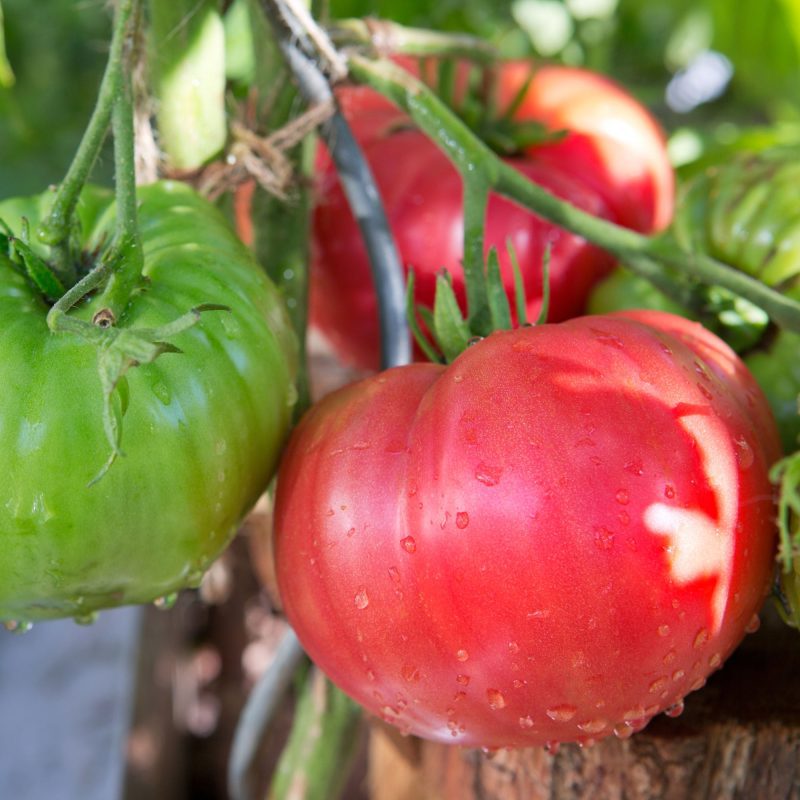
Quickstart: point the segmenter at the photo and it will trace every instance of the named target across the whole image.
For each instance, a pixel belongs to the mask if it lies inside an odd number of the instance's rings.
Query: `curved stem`
[[[65,283],[72,284],[75,279],[75,267],[70,263],[69,250],[69,236],[80,193],[87,180],[105,140],[122,77],[123,52],[131,20],[140,0],[120,0],[116,13],[108,61],[101,83],[96,105],[75,156],[64,179],[59,186],[50,214],[38,227],[37,236],[44,243],[52,247],[52,266]]]
[[[401,53],[418,57],[435,56],[451,56],[468,58],[474,61],[490,62],[497,58],[497,49],[485,40],[469,35],[434,31],[404,26],[389,20],[369,18],[353,18],[334,21],[327,29],[332,40],[338,47],[360,45],[370,46],[378,53]]]
[[[417,125],[434,140],[466,178],[480,164],[489,178],[489,188],[523,205],[544,218],[602,247],[622,261],[630,260],[663,271],[664,266],[675,267],[709,284],[719,285],[744,297],[760,307],[780,326],[800,332],[800,305],[742,272],[704,255],[684,252],[667,240],[648,237],[591,215],[555,197],[504,162],[473,134],[463,122],[422,83],[388,60],[374,61],[353,53],[349,58],[350,73],[357,81],[371,86],[408,112]]]
[[[132,88],[131,81],[132,55],[132,40],[129,39],[119,83],[119,92],[114,106],[112,118],[114,141],[116,221],[115,240],[111,251],[108,256],[112,271],[100,301],[100,309],[94,317],[100,318],[107,324],[119,320],[142,273],[143,257],[138,221],[135,174],[135,157]]]

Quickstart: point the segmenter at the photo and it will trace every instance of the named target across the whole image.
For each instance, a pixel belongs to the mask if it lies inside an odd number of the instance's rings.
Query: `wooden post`
[[[660,715],[642,732],[625,741],[610,738],[586,749],[563,744],[554,756],[541,748],[519,751],[502,750],[490,756],[479,751],[425,742],[416,750],[398,741],[392,753],[385,731],[375,732],[382,745],[371,752],[381,756],[381,764],[371,764],[370,773],[390,781],[393,760],[408,768],[409,754],[415,754],[415,793],[402,793],[403,800],[612,800],[783,800],[800,797],[800,635],[771,616],[759,632],[749,637],[721,670],[711,677],[706,687],[688,697],[684,714],[675,720]]]

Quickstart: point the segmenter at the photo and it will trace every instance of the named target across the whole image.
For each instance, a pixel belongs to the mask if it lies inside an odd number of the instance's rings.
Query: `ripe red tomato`
[[[496,74],[499,108],[508,107],[525,78],[534,75],[514,118],[539,121],[550,131],[570,130],[566,136],[524,148],[511,162],[534,181],[587,212],[649,233],[667,225],[673,209],[673,176],[660,130],[648,112],[624,91],[606,79],[588,71],[562,66],[542,67],[531,73],[531,62],[510,62],[500,65]],[[436,274],[444,268],[450,273],[463,304],[461,179],[444,155],[409,123],[408,118],[370,88],[342,88],[337,95],[373,170],[405,269],[413,268],[417,281],[416,301],[432,306]],[[378,363],[378,327],[376,302],[365,248],[327,153],[322,147],[317,162],[320,178],[313,222],[311,323],[324,333],[345,360],[361,367],[376,368]],[[548,321],[559,321],[582,312],[590,288],[610,269],[611,256],[507,201],[493,195],[487,212],[486,246],[499,248],[506,290],[513,294],[513,278],[505,242],[513,241],[525,278],[529,317],[538,315],[542,291],[541,265],[548,242],[552,247],[550,267],[551,303]],[[402,65],[413,72],[419,72],[413,61]]]
[[[720,363],[736,357],[719,342],[719,362],[707,361],[709,339],[679,318],[654,313],[648,321],[618,313],[493,334],[469,348],[450,365],[418,364],[385,371],[331,394],[305,416],[291,439],[280,470],[275,511],[275,552],[279,585],[286,613],[308,653],[337,685],[374,713],[416,736],[471,746],[523,746],[631,735],[658,712],[679,713],[685,697],[722,664],[749,629],[768,589],[774,562],[775,531],[768,461],[778,442],[763,395],[750,382],[726,377]]]
[[[416,129],[406,129],[366,144],[365,154],[372,167],[406,271],[414,268],[417,300],[427,306],[433,305],[437,275],[446,268],[463,309],[466,305],[464,275],[461,263],[463,251],[462,183],[459,174],[439,148]],[[377,369],[379,334],[377,308],[368,258],[358,229],[334,172],[329,174],[314,212],[313,258],[311,267],[310,318],[344,358],[358,366]],[[510,239],[523,270],[529,319],[536,319],[541,306],[543,285],[542,264],[547,245],[551,247],[549,320],[561,320],[579,314],[593,285],[614,265],[610,255],[497,195],[490,196],[485,228],[486,245],[497,245],[505,289],[513,297],[514,275],[506,244]],[[610,216],[605,203],[591,190],[558,167],[525,159],[514,159],[509,162],[540,185],[596,216]]]
[[[568,167],[570,174],[578,175],[607,201],[620,224],[645,233],[652,233],[664,229],[672,219],[674,208],[675,179],[673,170],[667,155],[663,132],[648,111],[619,86],[607,77],[588,70],[557,65],[546,65],[536,69],[515,116],[519,120],[537,120],[553,131],[567,131],[567,136],[554,142],[539,144],[527,149],[527,154],[542,161]],[[498,102],[501,108],[511,101],[531,75],[530,65],[522,60],[504,65],[499,83]]]

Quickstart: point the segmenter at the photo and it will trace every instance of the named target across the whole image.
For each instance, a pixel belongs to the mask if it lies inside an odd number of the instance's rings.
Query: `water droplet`
[[[706,683],[706,679],[703,677],[698,677],[689,687],[689,691],[696,691],[704,687]]]
[[[654,694],[660,692],[665,688],[669,681],[666,676],[661,676],[651,682],[648,688],[649,692]]]
[[[16,634],[22,634],[26,633],[32,629],[33,625],[31,622],[19,620],[9,620],[3,623],[4,626],[7,631]]]
[[[736,447],[736,455],[739,466],[743,469],[747,469],[753,465],[755,458],[753,450],[746,440],[744,436],[740,436],[733,440]]]
[[[399,583],[401,578],[399,570],[395,566],[388,568],[388,573],[391,580],[396,583]]]
[[[617,517],[619,521],[622,525],[627,526],[630,522],[630,516],[628,512],[623,509],[618,513]]]
[[[518,643],[514,641],[510,641],[508,644],[508,649],[511,654],[515,654],[519,652],[520,649]]]
[[[707,629],[701,628],[696,635],[694,640],[693,645],[695,649],[699,649],[703,647],[708,641],[709,635]]]
[[[667,652],[663,658],[663,662],[666,666],[672,663],[676,660],[677,655],[675,650],[673,648]]]
[[[482,462],[475,468],[475,478],[481,483],[489,487],[497,485],[499,483],[502,473],[502,468],[491,467]]]
[[[545,749],[548,754],[554,757],[556,756],[558,752],[560,747],[560,743],[555,740],[551,740],[545,743]]]
[[[172,593],[156,598],[153,602],[155,607],[161,610],[167,610],[174,607],[178,597],[177,593]]]
[[[514,679],[512,683],[512,684],[515,689],[519,689],[525,687],[523,686],[527,685],[527,681],[519,679]]]
[[[630,500],[629,492],[625,489],[619,489],[616,494],[615,498],[618,503],[622,505],[627,505]]]
[[[663,343],[659,343],[659,345],[662,351],[668,356],[672,356],[673,352],[670,347]]]
[[[602,550],[608,550],[612,549],[614,542],[615,534],[611,531],[604,527],[600,526],[595,529],[594,536],[595,545]]]
[[[369,604],[369,598],[365,587],[360,587],[354,597],[354,601],[355,605],[358,609],[363,610],[367,608]]]
[[[506,704],[503,694],[498,689],[487,689],[487,698],[489,705],[492,710],[499,710],[504,708]]]
[[[633,726],[626,724],[614,726],[613,732],[615,736],[619,739],[624,740],[631,738],[635,732]]]
[[[411,665],[404,665],[401,670],[401,674],[406,682],[413,683],[419,682],[421,675],[419,667]]]
[[[664,712],[666,716],[674,718],[679,716],[684,712],[685,705],[683,700],[679,700],[679,701],[667,708]]]
[[[464,674],[460,674],[456,676],[456,682],[463,686],[468,686],[470,682],[470,676]]]
[[[668,484],[664,488],[664,496],[669,499],[673,499],[675,496],[675,489],[672,485]]]
[[[557,722],[566,722],[572,719],[577,714],[577,709],[575,706],[567,704],[561,704],[547,709],[546,713],[549,718]]]
[[[639,705],[624,712],[623,717],[623,721],[628,722],[635,722],[644,719],[646,715],[645,709],[643,705]]]
[[[534,727],[534,721],[532,717],[528,715],[529,716],[519,717],[519,724],[522,729],[530,729]]]
[[[401,540],[401,544],[404,550],[409,553],[414,553],[416,550],[416,543],[415,539],[411,536],[407,536]]]
[[[606,331],[595,328],[590,328],[591,332],[593,335],[595,340],[601,344],[615,349],[624,350],[624,344],[620,338]]]
[[[708,664],[710,668],[715,669],[721,665],[722,661],[722,657],[720,653],[714,653],[710,658]]]
[[[666,624],[661,624],[658,629],[658,635],[663,638],[668,636],[671,631],[670,627]]]
[[[680,680],[685,677],[685,671],[681,669],[674,671],[672,675],[672,680],[675,682],[681,681]]]
[[[464,375],[462,374],[456,374],[453,378],[453,382],[456,383],[461,383],[464,379]]]
[[[639,459],[633,459],[633,460],[626,462],[624,466],[625,471],[633,475],[640,476],[644,473],[644,467],[643,462]]]
[[[598,718],[598,719],[589,720],[578,724],[577,726],[582,732],[593,734],[601,732],[609,725],[605,719]]]
[[[758,614],[754,614],[745,629],[746,633],[750,634],[754,633],[760,629],[761,623],[760,618]]]
[[[456,527],[463,530],[468,527],[469,523],[469,515],[466,511],[461,511],[456,514]]]
[[[461,662],[465,662],[468,660],[469,656],[468,652],[464,649],[459,649],[456,653],[457,659]]]
[[[157,381],[152,386],[152,391],[160,402],[165,406],[170,404],[171,400],[171,394],[167,386],[162,381]]]
[[[356,527],[352,527],[348,529],[347,534],[346,534],[348,538],[351,538],[355,535],[356,531]]]
[[[85,613],[76,614],[73,618],[75,623],[82,626],[87,626],[93,624],[97,620],[98,616],[97,612],[90,611]]]

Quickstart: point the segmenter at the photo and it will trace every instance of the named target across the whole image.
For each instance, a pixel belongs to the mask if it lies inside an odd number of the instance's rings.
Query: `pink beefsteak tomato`
[[[304,416],[290,441],[280,469],[275,510],[275,553],[278,582],[286,614],[310,656],[336,684],[373,713],[415,735],[469,746],[516,747],[632,735],[659,712],[678,714],[687,695],[702,686],[754,625],[774,571],[774,502],[767,469],[780,451],[775,426],[761,390],[731,350],[697,324],[662,312],[624,312],[490,334],[446,366],[422,363],[381,372],[327,396]]]

